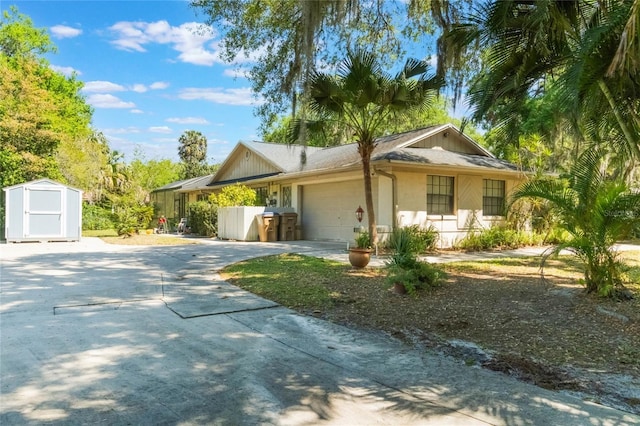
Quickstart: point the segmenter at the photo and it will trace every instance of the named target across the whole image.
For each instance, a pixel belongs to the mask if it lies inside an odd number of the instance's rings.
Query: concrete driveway
[[[640,424],[640,417],[525,384],[504,376],[408,346],[385,335],[351,330],[318,319],[302,316],[218,280],[215,271],[226,264],[251,257],[283,252],[325,255],[346,249],[338,244],[302,242],[287,244],[215,242],[207,245],[138,247],[109,245],[87,237],[80,243],[17,244],[1,245],[0,342],[1,400],[0,424],[119,424],[324,425],[418,424],[593,425]]]

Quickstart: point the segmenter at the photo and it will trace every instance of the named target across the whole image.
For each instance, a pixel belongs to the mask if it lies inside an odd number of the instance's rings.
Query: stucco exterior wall
[[[518,182],[515,180],[493,175],[467,174],[432,171],[433,175],[454,177],[454,207],[452,215],[432,215],[427,212],[427,173],[421,172],[394,172],[397,177],[398,183],[398,200],[397,221],[399,226],[406,226],[417,225],[423,227],[433,226],[440,234],[440,247],[451,247],[455,241],[464,237],[470,230],[490,227],[503,221],[505,217],[497,216],[484,217],[482,209],[483,185],[483,179],[505,180],[505,194],[506,198]]]

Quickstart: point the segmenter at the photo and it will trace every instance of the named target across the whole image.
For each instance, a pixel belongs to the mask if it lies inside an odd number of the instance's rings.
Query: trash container
[[[263,214],[257,215],[259,227],[258,228],[259,238],[261,242],[270,242],[278,240],[278,234],[279,214],[272,212],[264,212]]]
[[[289,212],[280,214],[279,233],[279,241],[291,241],[296,239],[296,233],[297,213],[293,212]]]

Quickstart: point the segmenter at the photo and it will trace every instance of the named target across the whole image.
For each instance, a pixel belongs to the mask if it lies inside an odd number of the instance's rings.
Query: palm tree
[[[493,115],[511,139],[516,141],[526,100],[544,93],[553,85],[562,89],[555,103],[558,119],[563,117],[572,123],[575,132],[586,136],[592,141],[610,146],[610,152],[617,152],[628,176],[640,159],[640,81],[637,77],[640,65],[640,0],[541,0],[533,2],[529,0],[494,0],[482,4],[467,21],[454,27],[441,42],[450,56],[439,58],[439,62],[449,64],[454,70],[463,67],[454,56],[465,51],[482,49],[483,71],[472,83],[469,93],[469,102],[475,108],[473,120],[482,120]]]
[[[314,71],[305,85],[309,92],[309,108],[314,115],[320,118],[319,122],[337,124],[347,130],[347,134],[353,135],[361,158],[364,181],[364,187],[369,234],[373,244],[377,244],[377,233],[373,200],[370,162],[372,153],[376,145],[374,140],[382,133],[385,120],[417,110],[428,108],[442,84],[440,79],[427,74],[429,66],[425,61],[409,59],[401,71],[393,77],[384,72],[373,54],[359,50],[348,54],[347,58],[341,62],[335,75]],[[313,129],[314,125],[308,123],[301,128]]]
[[[589,150],[580,156],[572,167],[568,176],[562,179],[541,178],[526,182],[516,189],[512,197],[514,201],[527,198],[532,198],[546,201],[559,218],[559,226],[570,234],[567,241],[557,245],[543,258],[543,263],[549,255],[557,255],[565,249],[574,253],[584,263],[584,279],[587,292],[596,292],[603,296],[613,296],[622,295],[621,264],[613,247],[615,243],[627,237],[640,222],[640,191],[632,192],[623,179],[610,179],[604,170],[604,154],[602,150]]]

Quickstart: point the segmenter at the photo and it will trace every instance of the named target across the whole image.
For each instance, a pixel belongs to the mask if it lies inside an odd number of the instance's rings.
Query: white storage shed
[[[40,241],[79,241],[81,237],[82,223],[82,191],[48,179],[39,179],[33,181],[4,188],[5,194],[5,235],[7,242]]]

